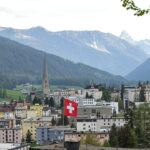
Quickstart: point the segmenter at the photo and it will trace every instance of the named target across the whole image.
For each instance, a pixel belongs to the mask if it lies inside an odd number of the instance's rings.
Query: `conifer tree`
[[[45,101],[45,105],[49,105],[49,101],[48,97],[46,97],[44,103]]]
[[[55,106],[55,102],[53,97],[51,97],[49,101],[49,105],[50,107],[54,107]]]
[[[145,86],[143,85],[142,84],[141,89],[139,95],[139,101],[141,102],[145,102],[146,99],[145,94]]]
[[[61,97],[60,102],[60,108],[63,108],[64,104],[64,97]]]
[[[27,143],[31,143],[32,139],[32,135],[29,129],[26,134],[26,141]]]
[[[117,128],[115,124],[113,124],[111,128],[110,135],[110,139],[109,140],[110,146],[114,147],[118,147],[118,133]]]
[[[51,121],[53,127],[54,126],[56,125],[56,119],[55,121],[54,116]]]

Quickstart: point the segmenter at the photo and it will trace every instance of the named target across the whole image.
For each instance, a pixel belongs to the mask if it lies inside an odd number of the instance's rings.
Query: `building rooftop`
[[[35,118],[30,118],[24,119],[24,122],[33,122],[38,121],[39,122],[46,121],[51,122],[52,117],[33,117]]]
[[[66,127],[62,126],[53,126],[55,127],[51,126],[53,127],[41,126],[43,127],[37,127],[39,128],[43,128],[41,129],[46,128],[48,128],[50,130],[60,130],[71,131],[75,131],[75,128]]]
[[[10,143],[0,143],[0,150],[12,150],[18,148],[20,148],[25,147],[30,145],[27,144],[23,144],[25,145],[20,144]]]
[[[51,144],[53,145],[49,145],[39,146],[31,148],[31,150],[39,150],[37,149],[42,150],[66,150],[66,148],[64,148],[63,144]]]

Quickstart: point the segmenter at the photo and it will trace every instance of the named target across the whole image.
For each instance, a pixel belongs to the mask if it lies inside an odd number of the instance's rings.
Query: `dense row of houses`
[[[114,124],[118,127],[124,126],[127,122],[124,117],[117,117],[118,113],[119,113],[118,102],[114,101],[120,96],[120,92],[112,92],[111,97],[115,99],[108,102],[101,99],[102,97],[102,92],[97,89],[92,88],[88,89],[77,90],[73,89],[61,90],[57,90],[49,94],[49,97],[53,97],[55,101],[57,106],[60,105],[60,99],[63,97],[67,98],[77,103],[78,103],[78,116],[75,123],[76,127],[77,128],[71,129],[69,125],[68,127],[52,126],[51,122],[54,117],[55,120],[59,119],[62,113],[61,109],[50,107],[43,104],[42,105],[36,104],[32,105],[31,102],[16,102],[9,104],[0,104],[0,135],[2,135],[0,138],[0,143],[21,143],[26,137],[28,130],[32,135],[32,140],[39,144],[47,144],[56,141],[60,142],[66,139],[71,141],[72,140],[86,139],[86,136],[90,133],[94,134],[97,139],[101,144],[109,140],[109,133],[112,125]],[[128,102],[134,102],[139,105],[138,99],[140,91],[140,88],[134,87],[125,87],[123,97],[124,107],[127,107]],[[146,102],[150,102],[149,90],[149,86],[146,86],[145,90]],[[32,99],[36,95],[32,93]],[[86,96],[89,95],[89,97]]]

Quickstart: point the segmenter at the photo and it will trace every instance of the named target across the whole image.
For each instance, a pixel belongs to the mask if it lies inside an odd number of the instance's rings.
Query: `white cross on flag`
[[[77,103],[72,101],[68,99],[64,99],[64,115],[67,116],[77,117],[77,110],[78,108],[77,109],[78,105]]]

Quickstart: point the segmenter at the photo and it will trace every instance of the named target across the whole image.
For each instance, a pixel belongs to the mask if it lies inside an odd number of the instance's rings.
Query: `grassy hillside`
[[[11,98],[15,100],[22,99],[22,100],[25,99],[25,95],[20,92],[21,91],[16,91],[7,89],[7,97],[11,99]]]
[[[26,96],[24,95],[19,91],[12,90],[6,89],[6,94],[4,98],[2,97],[0,97],[0,103],[8,103],[13,100],[20,100],[20,101],[24,100]]]

